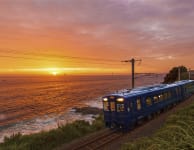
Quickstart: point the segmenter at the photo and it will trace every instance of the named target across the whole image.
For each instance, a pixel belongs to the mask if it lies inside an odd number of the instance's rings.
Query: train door
[[[111,100],[113,101],[110,101],[110,112],[111,120],[115,120],[116,118],[116,107],[115,100]]]
[[[188,98],[187,97],[187,94],[186,85],[183,85],[182,87],[183,91],[184,99]]]
[[[178,89],[179,89],[180,101],[183,99],[183,95],[181,86],[179,86]]]
[[[194,94],[194,82],[192,80],[191,87],[191,94]]]
[[[144,115],[143,117],[143,99],[140,95],[139,97],[136,97],[134,101],[135,102],[134,111],[134,115],[137,121],[143,119]]]
[[[134,126],[136,122],[135,113],[135,105],[136,107],[135,103],[135,99],[133,98],[129,98],[131,99],[127,101],[126,104],[126,117],[127,115],[126,120],[126,125],[133,127]]]
[[[104,118],[105,122],[106,120],[106,125],[109,126],[110,126],[109,122],[111,121],[110,110],[110,105],[108,99],[109,98],[103,98],[103,106]]]
[[[116,97],[114,96],[110,96],[109,99],[109,111],[110,109],[109,113],[109,117],[111,118],[109,118],[111,122],[116,120],[117,119],[116,116]]]
[[[134,100],[130,99],[132,100],[127,101],[126,108],[126,110],[128,114],[127,113],[128,117],[128,118],[132,116],[133,116],[134,110]]]
[[[176,98],[178,102],[180,98],[179,91],[179,87],[176,87],[175,90]]]

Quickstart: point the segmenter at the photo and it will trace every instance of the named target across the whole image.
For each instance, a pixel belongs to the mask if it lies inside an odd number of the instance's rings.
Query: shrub
[[[4,141],[5,142],[0,144],[0,150],[44,150],[42,149],[50,150],[60,146],[61,145],[69,142],[75,139],[104,128],[103,119],[101,115],[94,120],[92,124],[88,124],[90,123],[82,120],[73,122],[74,123],[67,124],[64,126],[60,126],[56,129],[51,130],[47,132],[41,132],[36,134],[26,135],[21,135],[20,133],[13,135],[10,137],[5,137]]]
[[[173,67],[165,77],[164,80],[163,84],[164,83],[172,83],[178,80],[178,70],[180,67],[181,79],[182,80],[188,79],[188,72],[186,67],[185,66],[181,66],[179,67]]]

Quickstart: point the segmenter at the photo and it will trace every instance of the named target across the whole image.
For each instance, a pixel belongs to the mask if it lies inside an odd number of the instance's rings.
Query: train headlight
[[[117,102],[124,102],[124,98],[119,98],[118,97]]]
[[[103,98],[103,101],[106,102],[108,101],[108,98]]]

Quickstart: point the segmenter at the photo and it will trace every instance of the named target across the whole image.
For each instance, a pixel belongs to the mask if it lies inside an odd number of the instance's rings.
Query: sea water
[[[0,142],[4,141],[3,140],[4,136],[9,136],[19,132],[23,134],[27,134],[39,132],[43,130],[49,130],[55,128],[60,124],[64,124],[80,119],[91,121],[93,115],[82,115],[76,112],[71,108],[78,107],[90,106],[102,108],[101,97],[107,94],[123,89],[127,89],[131,88],[131,77],[126,75],[124,76],[118,75],[96,76],[69,76],[65,75],[67,76],[51,77],[36,76],[32,77],[16,76],[4,77],[0,77]],[[156,84],[162,82],[164,75],[162,74],[138,74],[135,79],[136,87],[145,85]]]

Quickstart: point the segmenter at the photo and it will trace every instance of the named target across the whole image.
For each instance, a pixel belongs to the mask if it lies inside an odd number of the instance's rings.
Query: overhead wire
[[[74,64],[76,63],[81,64],[93,64],[97,65],[118,66],[124,65],[124,63],[121,63],[121,61],[117,59],[110,59],[100,58],[84,57],[72,56],[62,55],[50,53],[51,54],[39,52],[38,53],[34,52],[24,52],[24,49],[22,52],[15,49],[2,49],[1,47],[0,52],[0,58],[8,58],[17,59],[34,60],[38,61],[61,62],[66,63],[71,62]],[[159,56],[135,56],[133,57],[138,58],[140,57],[144,59],[158,59],[166,57],[169,57],[165,55],[161,55]]]
[[[42,53],[38,52],[40,53],[30,52],[22,52],[17,50],[11,49],[0,49],[0,53],[3,53],[1,52],[8,54],[6,53],[13,54],[18,55],[18,54],[26,56],[44,57],[52,57],[52,59],[55,58],[60,59],[58,58],[63,59],[65,58],[70,59],[75,59],[84,60],[99,61],[114,62],[120,62],[120,60],[118,59],[109,59],[99,58],[85,57],[71,56],[63,55],[55,54],[51,53],[53,54]],[[140,57],[146,59],[157,59],[166,57],[170,57],[167,55],[162,55],[158,56],[133,56],[134,58],[138,58]]]
[[[48,55],[40,55],[33,53],[18,52],[11,50],[12,51],[8,50],[6,50],[2,51],[1,49],[0,53],[0,57],[3,58],[21,59],[29,60],[44,61],[48,61],[59,62],[58,57],[54,57],[54,58],[50,56],[54,56],[50,54]],[[77,63],[82,64],[88,64],[105,65],[112,65],[116,66],[114,65],[120,66],[121,64],[120,62],[116,63],[115,61],[114,63],[108,62],[110,63],[106,62],[92,62],[90,61],[89,63],[87,60],[101,60],[101,59],[97,58],[99,59],[87,58],[89,59],[85,60],[85,57],[80,57],[66,56],[61,56],[60,59],[67,57],[68,57],[68,59],[73,58],[77,60],[77,61],[73,60],[67,60],[67,59],[63,61],[62,61],[63,63],[72,62],[73,64]],[[8,53],[12,55],[8,55],[6,54],[6,55],[4,53]],[[83,58],[81,59],[83,60],[79,61],[78,62],[78,58],[80,59]],[[34,57],[32,57],[32,54],[36,56]],[[46,58],[47,59],[42,59],[42,58]],[[82,62],[85,61],[86,61],[88,62]],[[20,54],[19,56],[17,55]],[[103,60],[105,59],[102,59],[102,61]]]
[[[0,55],[1,58],[8,58],[19,59],[32,60],[43,61],[47,61],[52,62],[50,61],[55,62],[60,62],[58,61],[56,61],[52,59],[52,60],[45,59],[45,60],[37,58],[24,57],[18,56],[14,56]],[[65,63],[70,62],[72,62],[74,65],[74,63],[83,64],[90,64],[105,65],[121,65],[121,63],[119,64],[120,63],[115,64],[111,63],[102,63],[98,62],[100,63],[95,62],[91,62],[87,63],[89,62],[84,62],[72,61],[64,60],[66,61],[59,61]]]
[[[115,59],[108,59],[100,58],[84,57],[72,56],[52,54],[41,53],[29,52],[22,52],[11,49],[0,49],[0,52],[14,54],[18,55],[19,54],[24,55],[28,55],[32,56],[32,55],[36,57],[52,57],[61,58],[65,59],[63,58],[74,59],[86,60],[97,61],[101,61],[114,62],[118,62],[121,60]]]

